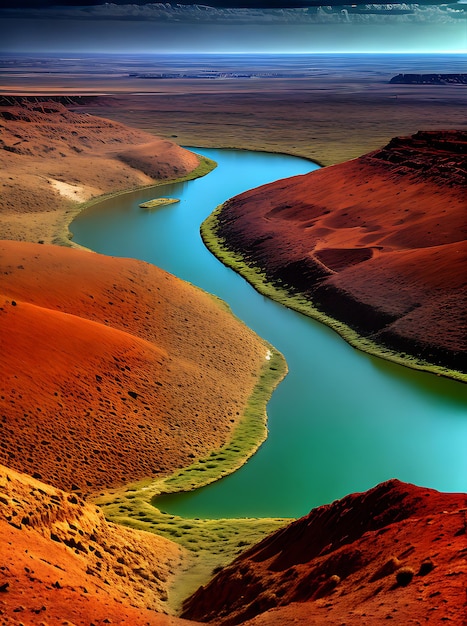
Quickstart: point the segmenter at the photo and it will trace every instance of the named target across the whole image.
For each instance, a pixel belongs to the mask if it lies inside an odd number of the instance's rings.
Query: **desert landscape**
[[[249,624],[378,624],[391,619],[397,624],[462,624],[465,618],[466,494],[443,493],[393,480],[317,508],[301,519],[186,520],[157,510],[151,500],[157,493],[193,489],[231,472],[247,461],[267,435],[265,404],[287,370],[282,356],[239,321],[218,299],[145,262],[104,256],[78,248],[67,229],[73,217],[102,195],[208,174],[215,164],[179,146],[222,146],[297,154],[329,166],[308,175],[258,188],[230,200],[216,213],[208,235],[248,265],[260,265],[269,286],[286,288],[289,297],[305,296],[351,327],[360,337],[412,361],[410,366],[429,363],[438,373],[464,380],[463,275],[466,123],[461,106],[465,85],[402,85],[385,83],[404,68],[390,67],[377,80],[366,72],[304,77],[238,77],[214,84],[212,79],[156,79],[138,77],[91,76],[46,82],[36,72],[19,79],[10,68],[1,94],[0,333],[1,478],[0,613],[3,624]]]

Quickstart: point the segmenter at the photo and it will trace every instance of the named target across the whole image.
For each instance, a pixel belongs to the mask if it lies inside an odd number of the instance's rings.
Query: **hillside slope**
[[[103,623],[165,626],[183,624],[187,622],[163,615],[166,609],[167,589],[181,561],[182,549],[172,542],[149,533],[124,528],[107,522],[97,508],[85,502],[74,494],[64,492],[0,465],[0,557],[0,614],[2,624],[72,623],[77,624]]]
[[[26,103],[0,107],[0,232],[2,238],[21,240],[52,242],[62,235],[67,222],[63,213],[78,203],[101,194],[150,184],[155,181],[183,177],[197,168],[200,162],[197,156],[171,142],[102,118],[70,111],[58,102]]]
[[[321,169],[306,175],[283,180],[249,191],[228,201],[204,227],[204,237],[210,247],[214,238],[225,261],[248,276],[248,267],[259,268],[264,280],[283,293],[302,298],[311,315],[325,315],[347,326],[351,332],[341,331],[355,345],[360,345],[358,337],[380,348],[407,355],[406,364],[433,364],[453,370],[466,371],[465,321],[463,313],[467,299],[465,276],[467,253],[465,238],[467,151],[467,133],[459,131],[419,132],[411,137],[393,139],[385,148],[345,163]]]
[[[465,600],[465,578],[467,571],[466,518],[467,500],[466,494],[446,494],[392,480],[361,494],[353,494],[331,504],[316,508],[307,516],[276,532],[242,555],[213,579],[210,584],[199,589],[185,604],[184,617],[224,626],[243,624],[259,626],[277,626],[285,624],[316,625],[375,625],[391,619],[395,624],[463,624],[467,615]]]
[[[0,243],[0,327],[0,429],[1,435],[0,462],[66,490],[77,489],[84,493],[94,493],[103,488],[126,484],[142,478],[165,475],[226,443],[239,421],[269,352],[264,343],[213,297],[151,265],[139,261],[118,259],[62,247],[5,241]]]

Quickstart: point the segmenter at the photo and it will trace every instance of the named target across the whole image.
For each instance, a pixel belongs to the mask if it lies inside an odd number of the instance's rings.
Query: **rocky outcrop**
[[[467,133],[459,131],[432,131],[393,140],[385,147],[354,160],[251,190],[226,202],[208,227],[222,245],[227,257],[233,253],[248,266],[259,268],[266,280],[282,291],[302,297],[319,312],[343,323],[376,346],[409,355],[410,359],[463,372],[466,368],[463,311],[467,296],[464,279],[467,250],[465,240],[465,209],[467,162]],[[232,265],[241,271],[241,265]]]
[[[0,465],[0,519],[1,555],[0,578],[0,614],[2,624],[18,624],[61,623],[86,624],[123,623],[135,625],[175,626],[186,622],[161,614],[167,611],[168,588],[182,560],[183,550],[178,545],[149,533],[121,527],[106,521],[102,513],[94,506],[85,502],[75,494],[64,492]]]
[[[183,616],[205,622],[232,626],[237,624],[274,625],[294,623],[305,624],[379,624],[388,618],[401,625],[415,618],[421,622],[437,624],[445,621],[460,624],[465,616],[463,580],[466,573],[466,518],[467,496],[463,494],[445,494],[392,480],[361,494],[353,494],[331,504],[319,507],[306,516],[273,534],[245,553],[186,601]]]
[[[385,147],[370,154],[368,158],[377,158],[397,166],[399,172],[410,174],[418,173],[417,179],[437,182],[441,185],[456,186],[467,186],[467,132],[451,131],[446,131],[442,133],[433,131],[421,132],[409,137],[398,137],[391,140]]]

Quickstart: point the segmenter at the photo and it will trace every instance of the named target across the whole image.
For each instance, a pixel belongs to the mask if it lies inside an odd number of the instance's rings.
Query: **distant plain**
[[[231,147],[293,154],[309,158],[323,165],[345,161],[382,146],[393,137],[433,129],[467,129],[465,113],[467,85],[407,85],[389,84],[390,78],[399,73],[459,73],[466,70],[463,55],[350,54],[346,55],[101,55],[75,54],[66,56],[0,55],[0,95],[64,96],[81,103],[80,110],[116,120],[171,139],[182,145],[210,147]]]

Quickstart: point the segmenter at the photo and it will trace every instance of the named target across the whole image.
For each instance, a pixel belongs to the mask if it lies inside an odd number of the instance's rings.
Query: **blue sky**
[[[150,3],[139,0],[127,4],[124,0],[116,0],[112,3],[99,3],[94,0],[61,0],[60,6],[53,6],[53,0],[10,0],[9,5],[0,10],[0,50],[4,52],[121,52],[133,53],[194,52],[415,52],[467,52],[467,5],[459,2],[450,4],[437,3],[417,4],[402,3],[345,5],[342,0],[326,0],[326,5],[320,6],[316,0],[293,0],[289,3],[278,0],[208,0],[211,6],[201,6],[187,0],[176,3]]]

